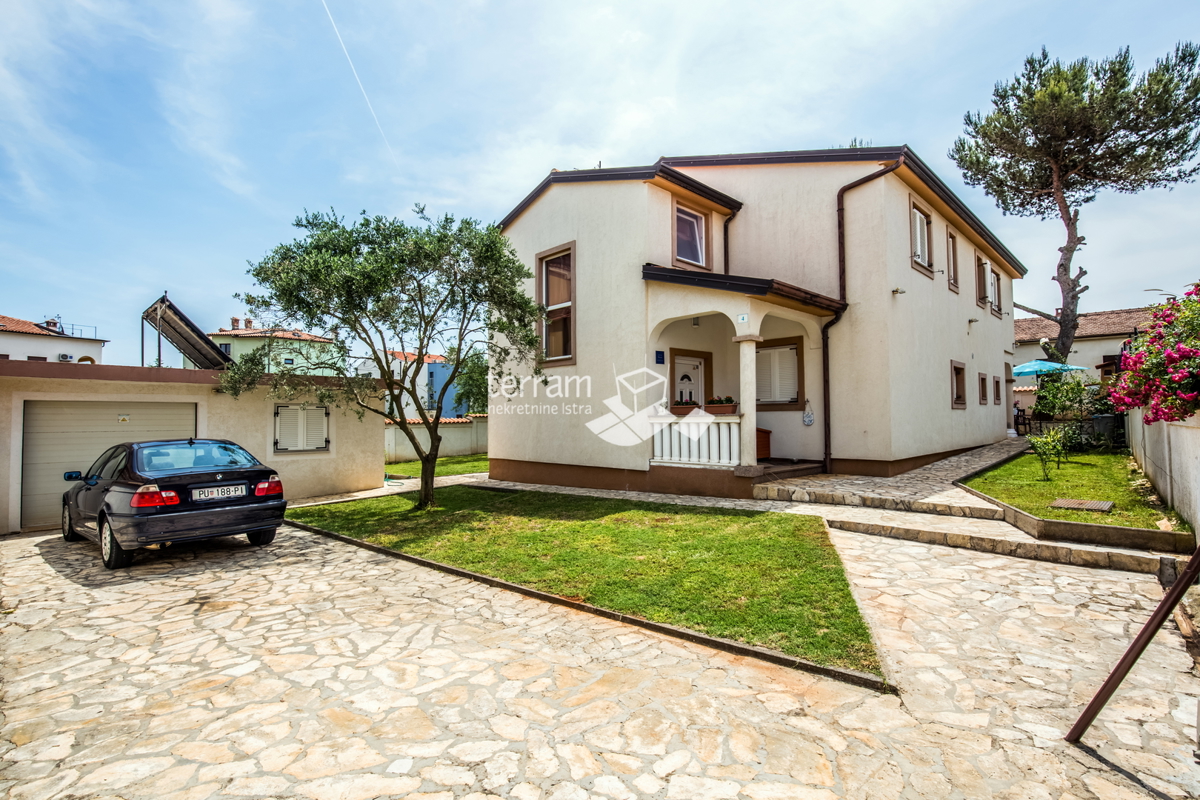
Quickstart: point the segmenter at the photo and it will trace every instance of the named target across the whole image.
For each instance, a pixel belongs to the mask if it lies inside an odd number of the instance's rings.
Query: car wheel
[[[62,513],[62,536],[65,542],[81,541],[84,537],[75,530],[72,522],[68,505],[64,502]]]
[[[134,559],[134,553],[122,548],[116,539],[109,522],[105,518],[100,527],[100,534],[102,558],[105,567],[109,569],[120,569],[130,566]]]
[[[268,529],[264,530],[254,531],[247,533],[247,538],[252,545],[263,546],[270,544],[275,538],[277,529]]]

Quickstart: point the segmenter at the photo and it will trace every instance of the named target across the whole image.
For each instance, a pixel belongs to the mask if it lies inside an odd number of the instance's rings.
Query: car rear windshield
[[[198,442],[191,444],[183,442],[138,449],[137,455],[138,472],[151,473],[216,468],[245,467],[254,466],[259,463],[250,453],[237,445],[228,443]]]

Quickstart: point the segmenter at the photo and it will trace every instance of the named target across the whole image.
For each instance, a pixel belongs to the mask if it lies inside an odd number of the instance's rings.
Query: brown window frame
[[[1002,288],[1002,281],[998,270],[991,269],[989,277],[989,306],[992,314],[997,317],[1003,317]],[[995,291],[995,297],[991,297],[993,288]]]
[[[967,408],[966,393],[965,371],[966,367],[965,363],[951,360],[951,409],[963,409]]]
[[[714,272],[712,254],[712,235],[711,213],[699,207],[680,201],[678,197],[672,194],[671,223],[671,249],[672,265],[678,268],[709,272]],[[679,209],[698,216],[702,222],[703,251],[704,265],[685,260],[678,256],[678,213]]]
[[[545,260],[565,254],[570,253],[572,272],[570,310],[571,308],[569,332],[571,344],[571,355],[550,359],[545,358],[545,319],[538,322],[538,334],[541,344],[539,361],[542,368],[547,368],[576,365],[578,352],[577,325],[578,305],[577,301],[578,285],[578,266],[576,241],[572,241],[540,252],[535,256],[535,302],[544,308],[545,292]]]
[[[933,250],[931,240],[933,215],[914,200],[910,200],[909,223],[911,263],[914,269],[932,279],[934,275],[934,266]],[[921,215],[925,222],[925,246],[927,263],[919,260],[917,256],[916,242],[913,238],[913,216],[914,212]]]
[[[975,258],[976,302],[979,307],[983,308],[987,307],[989,303],[987,295],[988,291],[989,267],[988,261],[976,251]]]
[[[958,242],[958,236],[947,226],[947,265],[946,270],[949,289],[956,293],[960,292],[959,285]]]
[[[36,362],[47,362],[49,358],[40,356],[27,356],[27,361]]]
[[[985,373],[982,372],[978,373],[979,385],[979,405],[988,405],[988,396],[989,392],[988,388],[989,376]]]
[[[0,360],[10,360],[10,355],[8,354],[0,354]]]
[[[774,402],[758,403],[756,397],[756,410],[760,412],[767,411],[791,411],[804,409],[806,395],[805,390],[803,344],[803,337],[789,337],[765,340],[756,344],[756,357],[758,350],[792,346],[796,346],[797,362],[797,403],[778,403]]]
[[[997,376],[993,376],[993,405],[1001,405],[1001,378]]]

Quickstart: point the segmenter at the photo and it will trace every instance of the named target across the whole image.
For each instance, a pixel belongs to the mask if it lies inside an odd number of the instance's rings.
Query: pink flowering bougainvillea
[[[1111,390],[1111,399],[1119,412],[1143,407],[1145,425],[1160,421],[1178,421],[1188,418],[1200,410],[1200,283],[1193,285],[1182,299],[1173,299],[1152,310],[1153,321],[1146,331],[1140,333],[1122,357],[1123,372],[1118,382]]]

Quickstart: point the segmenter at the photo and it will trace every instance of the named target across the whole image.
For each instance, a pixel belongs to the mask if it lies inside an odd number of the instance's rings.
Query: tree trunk
[[[1079,211],[1068,206],[1062,187],[1057,166],[1052,164],[1054,193],[1067,234],[1066,243],[1059,250],[1060,254],[1054,279],[1059,284],[1062,298],[1061,310],[1058,314],[1059,331],[1054,343],[1042,346],[1049,361],[1068,363],[1078,325],[1078,306],[1079,296],[1090,287],[1080,285],[1082,278],[1088,273],[1080,267],[1072,277],[1071,271],[1073,255],[1086,241],[1078,233],[1078,223]]]
[[[434,494],[434,485],[437,460],[437,448],[435,444],[421,459],[422,464],[421,473],[421,482],[416,509],[422,509],[435,507]]]

